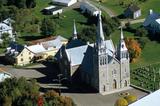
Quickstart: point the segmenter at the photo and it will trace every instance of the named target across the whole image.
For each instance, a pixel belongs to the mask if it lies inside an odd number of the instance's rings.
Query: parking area
[[[115,93],[107,95],[103,95],[96,93],[63,93],[63,95],[68,96],[70,96],[72,99],[73,97],[73,99],[77,105],[78,106],[114,106],[115,103],[117,99],[121,97],[120,94],[121,92],[117,92],[119,93]],[[123,91],[122,92],[129,92],[127,93],[136,95],[139,99],[145,96],[146,95],[148,95],[148,93],[138,90],[134,88],[130,88],[129,90]]]

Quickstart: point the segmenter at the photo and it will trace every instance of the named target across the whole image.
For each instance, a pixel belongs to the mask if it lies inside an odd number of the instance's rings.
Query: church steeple
[[[121,40],[125,39],[124,38],[123,34],[123,30],[121,26]]]
[[[96,44],[100,46],[101,45],[103,44],[104,40],[104,35],[102,23],[101,15],[101,11],[99,11],[98,19],[97,30]]]
[[[117,56],[119,60],[123,59],[124,58],[128,58],[128,50],[125,43],[124,39],[123,30],[121,26],[121,32],[119,44],[117,50]]]
[[[76,27],[75,20],[74,20],[73,33],[73,39],[77,39],[77,31]]]

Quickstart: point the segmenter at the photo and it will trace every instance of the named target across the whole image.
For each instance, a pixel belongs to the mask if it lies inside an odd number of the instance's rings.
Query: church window
[[[114,74],[116,74],[116,70],[114,70]]]
[[[122,48],[124,48],[124,45],[122,43]]]
[[[105,64],[107,64],[107,61],[105,57]]]
[[[125,80],[124,86],[126,87],[127,85],[127,81]]]
[[[113,89],[117,89],[117,83],[115,79],[113,81]]]
[[[125,72],[127,72],[126,69],[125,67]]]
[[[103,91],[106,91],[105,85],[103,85]]]

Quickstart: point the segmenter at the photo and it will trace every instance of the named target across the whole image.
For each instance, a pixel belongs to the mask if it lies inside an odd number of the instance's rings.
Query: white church
[[[97,90],[100,94],[108,93],[120,90],[129,87],[130,83],[130,70],[129,55],[128,50],[126,47],[123,34],[122,29],[121,30],[120,39],[117,48],[115,48],[113,43],[111,39],[109,40],[105,40],[102,25],[101,12],[98,13],[100,14],[96,17],[98,18],[96,38],[96,42],[91,44],[87,43],[87,44],[82,42],[82,41],[77,38],[77,34],[75,22],[74,23],[73,39],[66,45],[61,47],[59,51],[56,56],[58,60],[60,69],[62,74],[70,81],[72,81],[76,78],[81,81],[90,85]]]

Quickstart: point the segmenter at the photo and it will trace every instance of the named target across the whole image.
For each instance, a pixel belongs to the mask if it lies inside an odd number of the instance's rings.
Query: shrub
[[[116,101],[115,106],[128,106],[128,104],[127,100],[123,98],[120,98]]]
[[[137,96],[133,95],[129,95],[125,97],[125,98],[129,104],[130,104],[136,101],[137,100]]]

